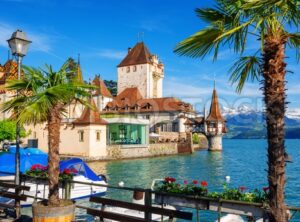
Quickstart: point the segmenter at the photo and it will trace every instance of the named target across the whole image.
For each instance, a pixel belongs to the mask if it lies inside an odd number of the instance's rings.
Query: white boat
[[[76,170],[75,176],[74,174],[73,181],[80,183],[72,183],[71,186],[70,198],[74,200],[88,197],[94,195],[105,195],[108,187],[102,186],[94,186],[97,185],[107,185],[105,176],[101,175],[96,175],[85,163],[85,162],[78,158],[68,160],[62,161],[61,160],[60,167],[61,172],[65,169]],[[24,194],[35,198],[29,198],[25,201],[21,201],[21,206],[24,207],[31,206],[34,201],[39,200],[39,198],[47,199],[49,192],[47,181],[38,181],[34,179],[30,179],[25,181],[22,181],[22,185],[29,186],[31,190],[27,191],[24,191]],[[9,180],[14,181],[14,175],[10,176],[1,176],[0,180],[7,181]],[[60,186],[59,191],[60,198],[63,198],[65,192],[63,188]],[[14,200],[6,199],[5,203],[10,203]],[[96,185],[88,185],[82,183],[91,183]],[[14,192],[14,189],[9,189],[10,192]]]

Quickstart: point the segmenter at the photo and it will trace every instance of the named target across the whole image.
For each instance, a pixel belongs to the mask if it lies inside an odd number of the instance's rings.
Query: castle
[[[214,88],[210,112],[207,118],[196,117],[196,113],[191,104],[182,101],[173,97],[163,97],[164,64],[159,60],[158,56],[151,54],[144,42],[139,42],[133,48],[129,48],[127,54],[117,67],[118,84],[117,89],[118,93],[114,98],[99,75],[91,82],[96,88],[91,93],[90,102],[94,109],[72,102],[66,107],[67,113],[62,119],[60,149],[60,154],[91,157],[110,158],[120,158],[170,154],[176,154],[179,149],[176,144],[180,141],[187,141],[196,124],[204,126],[204,132],[208,137],[211,150],[222,150],[222,136],[225,131],[225,121],[221,114],[218,103],[216,90]],[[14,93],[5,91],[5,83],[7,79],[16,79],[16,64],[9,60],[4,66],[0,66],[0,102],[6,102]],[[37,140],[40,148],[46,150],[48,141],[46,123],[33,126],[25,126],[30,133],[27,139]],[[77,78],[83,81],[80,65],[78,63]],[[9,118],[10,114],[2,113],[1,119]],[[155,144],[150,143],[151,138],[155,138]],[[167,149],[162,150],[162,142]]]

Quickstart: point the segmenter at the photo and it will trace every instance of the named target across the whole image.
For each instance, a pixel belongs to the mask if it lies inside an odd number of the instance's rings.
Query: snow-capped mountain
[[[255,110],[247,105],[243,105],[237,108],[233,108],[223,107],[222,112],[227,121],[227,125],[229,132],[225,137],[232,138],[265,138],[266,134],[265,121],[265,117],[264,113],[260,110]],[[286,138],[300,138],[300,109],[292,109],[287,111],[285,119],[286,125]]]
[[[291,119],[295,119],[300,120],[300,108],[297,109],[287,110],[286,114],[286,118],[287,117]]]

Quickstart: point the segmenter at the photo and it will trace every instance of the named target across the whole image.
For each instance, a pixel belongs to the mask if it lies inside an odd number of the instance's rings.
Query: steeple
[[[107,123],[107,122],[101,118],[100,119],[100,114],[96,106],[93,98],[91,96],[90,99],[90,105],[93,107],[85,107],[80,117],[73,122],[75,124],[86,124],[91,125],[89,124],[106,125]]]
[[[210,108],[210,111],[208,116],[206,120],[206,121],[219,122],[224,122],[225,120],[222,115],[220,110],[218,101],[217,92],[215,88],[215,81],[214,83],[214,88],[212,96],[212,100]]]
[[[80,63],[80,54],[78,54],[77,70],[76,77],[79,82],[81,83],[85,82],[83,80],[81,68]]]

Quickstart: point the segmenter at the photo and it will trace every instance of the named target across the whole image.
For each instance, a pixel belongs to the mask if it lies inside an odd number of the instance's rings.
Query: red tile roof
[[[116,97],[115,97],[113,101],[108,103],[103,112],[104,113],[138,113],[145,112],[143,113],[152,112],[171,112],[175,111],[184,112],[194,112],[193,107],[189,103],[185,103],[178,99],[171,97],[160,98],[144,99],[141,95],[137,87],[132,88],[128,88],[123,91]]]
[[[5,84],[7,80],[17,80],[18,78],[18,66],[16,62],[12,60],[8,60],[2,67],[0,64],[0,94],[6,92],[5,88]],[[21,77],[24,75],[22,71],[21,72]]]
[[[106,121],[101,118],[100,119],[100,114],[97,108],[93,99],[91,97],[90,101],[90,105],[93,107],[85,107],[85,108],[82,113],[80,117],[74,121],[73,120],[73,124],[88,125],[93,124],[100,125],[104,125],[108,124],[107,121]]]
[[[98,76],[96,76],[92,82],[93,85],[97,87],[97,89],[95,91],[94,95],[101,95],[106,97],[113,98],[112,94],[110,92],[107,88],[103,80]]]
[[[217,94],[217,92],[214,88],[213,92],[211,105],[210,110],[210,112],[206,120],[209,121],[215,121],[224,122],[225,120],[222,115],[219,107],[218,99]]]
[[[127,55],[118,66],[118,67],[122,67],[127,66],[141,64],[151,63],[151,54],[150,52],[143,42],[139,42],[129,51]]]

